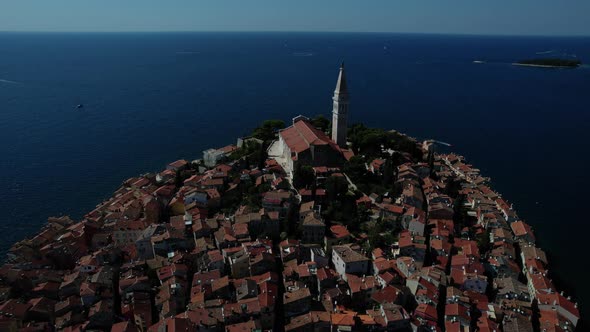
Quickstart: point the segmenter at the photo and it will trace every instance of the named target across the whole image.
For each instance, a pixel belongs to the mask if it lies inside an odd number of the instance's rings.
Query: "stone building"
[[[342,64],[333,98],[332,138],[313,126],[307,118],[301,115],[294,118],[291,126],[280,131],[278,139],[268,148],[268,155],[279,163],[291,178],[298,164],[316,167],[339,167],[354,154],[347,147],[348,92],[345,77],[344,68]]]

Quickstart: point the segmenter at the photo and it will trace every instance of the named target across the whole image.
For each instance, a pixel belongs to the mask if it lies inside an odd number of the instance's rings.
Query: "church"
[[[346,82],[344,65],[342,63],[339,73],[333,98],[332,123],[332,137],[330,138],[327,134],[316,128],[310,123],[309,119],[301,115],[294,118],[291,126],[280,131],[278,140],[273,143],[268,150],[269,156],[275,159],[285,170],[291,178],[298,164],[307,165],[314,167],[324,166],[329,167],[339,167],[354,154],[347,148],[347,125],[349,97]]]

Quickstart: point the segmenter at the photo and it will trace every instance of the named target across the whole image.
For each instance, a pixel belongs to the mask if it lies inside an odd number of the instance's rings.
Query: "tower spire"
[[[332,140],[337,143],[340,147],[345,148],[347,147],[347,125],[348,99],[349,99],[345,73],[344,62],[342,62],[340,68],[333,99],[332,134]]]
[[[340,69],[336,86],[335,93],[344,94],[348,94],[346,81],[345,72],[344,62],[342,62],[340,66]]]

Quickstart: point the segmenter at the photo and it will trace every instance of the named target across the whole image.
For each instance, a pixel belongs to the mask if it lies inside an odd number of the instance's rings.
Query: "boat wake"
[[[0,83],[13,84],[18,85],[22,84],[22,83],[14,81],[2,79],[0,79]]]
[[[314,55],[314,53],[310,52],[297,52],[292,54],[293,56],[302,57],[309,57]]]

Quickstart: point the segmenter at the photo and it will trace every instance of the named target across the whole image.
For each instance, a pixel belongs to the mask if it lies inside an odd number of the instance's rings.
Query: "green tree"
[[[361,156],[355,155],[344,165],[343,169],[346,174],[352,178],[354,182],[360,179],[365,175],[366,171],[365,161]]]
[[[369,128],[361,124],[355,124],[348,130],[348,137],[352,144],[352,147],[355,153],[367,155],[369,157],[379,157],[381,154],[381,147],[398,151],[410,153],[415,159],[422,160],[422,152],[416,141],[411,138],[394,131],[386,131],[380,128]]]
[[[356,124],[351,127],[348,134],[350,142],[351,141],[353,150],[358,154],[358,153],[367,155],[371,157],[379,156],[381,153],[381,146],[386,144],[388,140],[388,134],[383,129],[377,128],[369,128],[361,124]]]
[[[452,178],[447,184],[444,190],[445,193],[450,197],[455,199],[459,196],[459,192],[462,188],[462,184],[463,180],[459,179]]]
[[[312,125],[317,128],[323,131],[323,132],[327,132],[330,127],[331,122],[327,118],[320,114],[321,115],[318,115],[312,119],[311,120]]]
[[[337,201],[335,200],[342,201],[343,197],[348,191],[348,181],[344,177],[338,176],[331,176],[326,180],[325,185],[328,201]]]
[[[315,174],[312,167],[308,165],[302,165],[298,163],[294,171],[293,179],[293,183],[296,188],[306,188],[311,186],[315,181]]]
[[[360,225],[356,217],[357,213],[356,196],[350,192],[346,192],[342,197],[340,201],[342,202],[342,207],[338,210],[341,214],[340,220],[347,226],[350,231],[357,231]]]
[[[382,236],[381,235],[382,229],[381,224],[377,223],[373,226],[375,227],[370,228],[367,235],[368,235],[369,245],[371,251],[376,248],[383,246],[384,242],[384,240]]]
[[[382,183],[385,188],[391,188],[393,183],[394,177],[394,169],[393,162],[391,158],[387,158],[385,163],[383,167],[383,178]]]
[[[490,242],[490,231],[487,231],[480,234],[476,237],[478,248],[481,253],[490,251],[492,249],[492,245]]]
[[[176,188],[178,188],[182,187],[184,179],[181,173],[181,171],[176,171],[175,176],[175,184]]]
[[[263,169],[265,166],[265,161],[267,160],[268,156],[267,150],[264,146],[260,145],[258,150],[256,151],[252,154],[253,158],[253,159],[250,164],[255,164],[257,165],[259,169]]]
[[[357,208],[356,213],[356,222],[359,226],[360,225],[368,221],[370,216],[370,211],[365,205],[361,205]]]
[[[254,129],[252,136],[256,138],[260,139],[266,142],[272,141],[275,137],[275,132],[280,129],[284,129],[285,125],[284,121],[280,120],[267,120],[262,123],[262,125]]]

